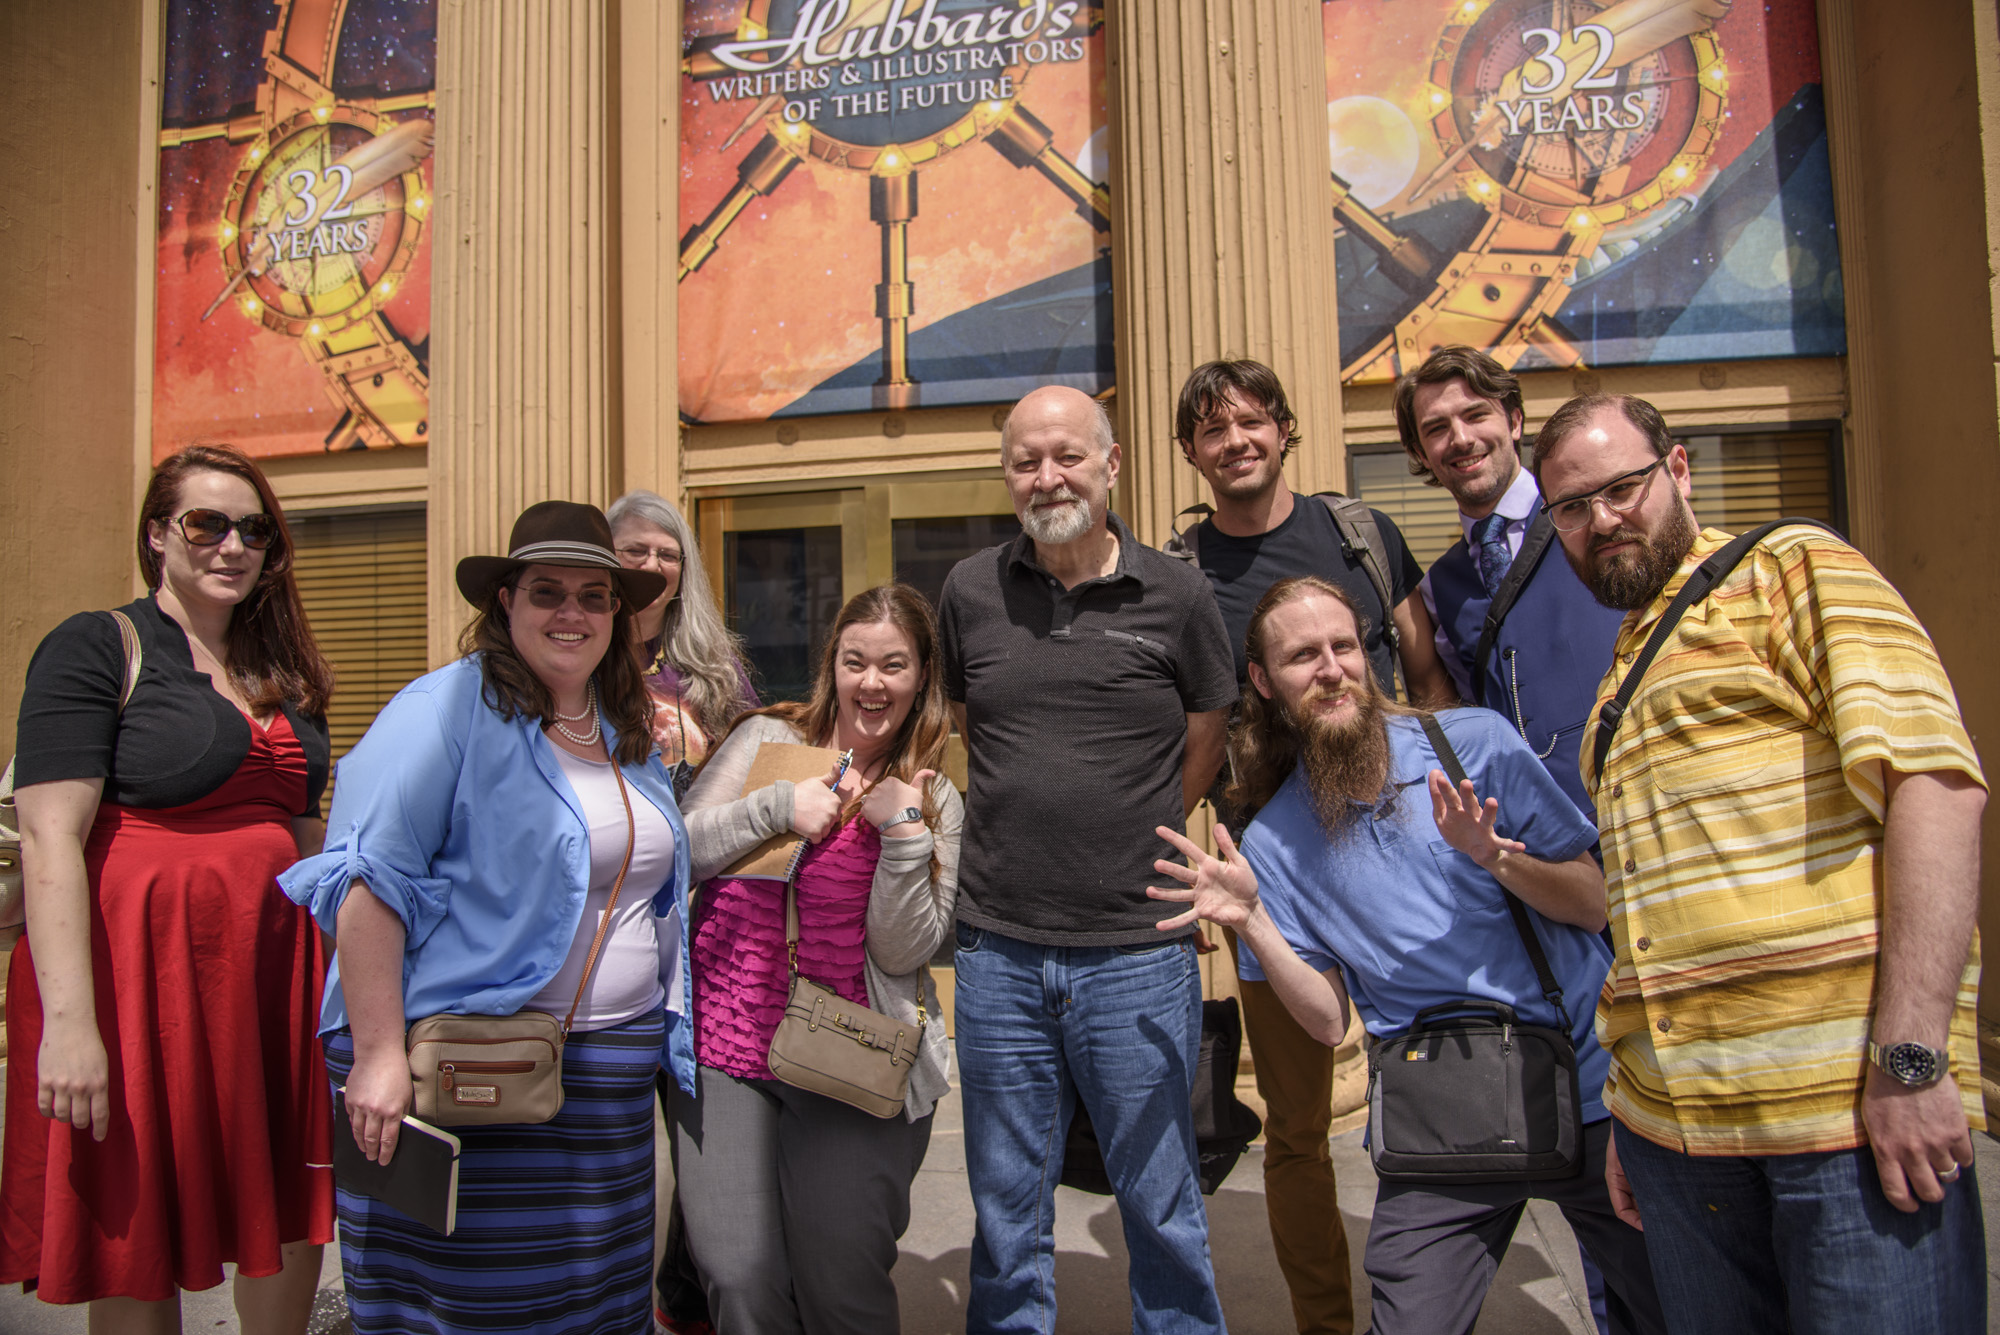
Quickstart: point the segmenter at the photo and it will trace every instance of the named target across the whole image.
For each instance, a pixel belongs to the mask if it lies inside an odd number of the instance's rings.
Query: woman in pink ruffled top
[[[938,773],[951,727],[930,606],[909,585],[887,584],[858,595],[843,608],[829,636],[810,701],[774,705],[740,718],[703,767],[684,805],[698,893],[691,940],[698,1088],[672,1101],[676,1179],[690,1246],[718,1334],[797,1332],[895,1335],[899,1310],[891,1272],[908,1218],[910,1189],[927,1147],[933,1108],[947,1086],[948,1047],[926,966],[952,926],[963,807],[955,788]],[[788,995],[783,881],[723,876],[720,871],[766,840],[790,830],[810,841],[797,874],[800,973],[853,1001],[915,1025],[924,1009],[926,1024],[902,1116],[884,1119],[772,1078],[767,1055]],[[765,740],[853,751],[853,763],[838,781],[779,783],[742,795],[755,753]]]

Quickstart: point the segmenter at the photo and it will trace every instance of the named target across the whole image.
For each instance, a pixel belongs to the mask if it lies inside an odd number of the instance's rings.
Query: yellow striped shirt
[[[1593,774],[1596,716],[1582,743],[1583,779],[1596,793],[1616,958],[1598,1005],[1597,1036],[1612,1058],[1605,1103],[1629,1128],[1658,1143],[1694,1154],[1777,1154],[1849,1149],[1867,1141],[1859,1111],[1881,928],[1884,764],[1902,773],[1954,769],[1985,783],[1936,649],[1901,597],[1860,554],[1820,531],[1799,527],[1773,533],[1687,615],[1652,664],[1615,740],[1600,783]],[[1601,710],[1692,570],[1730,537],[1707,529],[1653,605],[1627,616],[1598,698]],[[1980,958],[1976,936],[1959,987],[1948,1047],[1970,1126],[1984,1127],[1974,1018]]]

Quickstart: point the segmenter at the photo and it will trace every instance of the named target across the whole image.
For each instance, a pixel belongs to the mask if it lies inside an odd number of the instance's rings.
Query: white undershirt
[[[676,917],[655,920],[651,896],[673,875],[675,838],[665,816],[642,794],[633,789],[630,800],[638,839],[610,929],[575,1016],[575,1031],[601,1030],[633,1019],[661,1006],[666,992],[661,980],[677,974],[680,929]],[[585,907],[567,957],[558,972],[526,1006],[563,1018],[577,994],[577,984],[627,848],[627,824],[618,781],[610,762],[586,760],[554,746],[556,758],[581,803],[589,827],[590,875]]]

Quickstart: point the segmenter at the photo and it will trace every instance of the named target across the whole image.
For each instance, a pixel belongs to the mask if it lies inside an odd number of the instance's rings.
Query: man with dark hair
[[[1244,976],[1266,979],[1304,1029],[1330,1044],[1345,1034],[1350,996],[1370,1033],[1383,1038],[1408,1028],[1426,1008],[1471,999],[1510,1006],[1520,1022],[1568,1032],[1581,1078],[1584,1171],[1570,1179],[1453,1184],[1379,1183],[1365,1258],[1376,1335],[1470,1330],[1527,1199],[1555,1201],[1604,1269],[1613,1331],[1663,1331],[1643,1237],[1617,1218],[1600,1173],[1611,1127],[1597,1094],[1607,1061],[1593,1036],[1589,1000],[1600,992],[1611,956],[1596,932],[1603,922],[1603,875],[1589,851],[1596,834],[1511,727],[1490,711],[1463,708],[1435,716],[1468,776],[1457,786],[1447,779],[1419,714],[1385,700],[1366,665],[1356,611],[1343,590],[1321,579],[1283,580],[1263,597],[1248,630],[1250,681],[1231,740],[1240,800],[1262,807],[1236,849],[1222,825],[1215,832],[1219,857],[1162,828],[1190,864],[1158,860],[1154,869],[1189,888],[1148,889],[1154,897],[1191,905],[1160,928],[1175,931],[1199,916],[1241,933]],[[1503,887],[1523,903],[1562,999],[1547,995],[1511,918]]]
[[[955,1039],[964,1114],[967,1176],[976,1214],[965,1327],[971,1335],[1055,1329],[1053,1198],[1072,1110],[1088,1112],[1125,1224],[1134,1333],[1222,1332],[1197,1169],[1191,1098],[1199,1051],[1202,991],[1191,931],[1162,938],[1143,890],[1161,846],[1154,827],[1181,824],[1219,770],[1234,682],[1219,615],[1198,573],[1138,543],[1107,507],[1122,457],[1101,405],[1074,389],[1050,385],[1025,396],[1001,433],[1001,467],[1024,531],[1014,542],[972,555],[951,570],[940,598],[940,640],[946,689],[969,755],[968,813],[957,901]]]
[[[1249,359],[1210,361],[1194,371],[1181,390],[1175,416],[1176,440],[1211,490],[1212,512],[1179,536],[1178,550],[1207,573],[1232,641],[1240,680],[1245,672],[1241,638],[1253,608],[1271,583],[1294,575],[1315,574],[1348,588],[1368,625],[1367,652],[1381,685],[1392,690],[1399,662],[1410,699],[1443,704],[1452,701],[1449,675],[1437,654],[1427,611],[1413,595],[1422,575],[1392,519],[1349,498],[1328,495],[1303,506],[1284,478],[1283,465],[1301,436],[1281,382],[1269,367]]]
[[[1584,779],[1597,798],[1616,960],[1597,1018],[1610,1057],[1605,1102],[1617,1123],[1606,1178],[1623,1217],[1643,1222],[1667,1313],[1676,1330],[1984,1330],[1987,1261],[1970,1131],[1984,1126],[1976,1037],[1978,859],[1985,781],[1934,647],[1905,602],[1858,552],[1814,526],[1777,528],[1674,622],[1649,665],[1641,656],[1698,566],[1726,546],[1729,534],[1696,528],[1687,459],[1650,403],[1601,396],[1566,404],[1541,432],[1535,466],[1568,561],[1601,602],[1626,613],[1600,698],[1615,699],[1629,670],[1645,673],[1599,756],[1600,711],[1583,741]]]
[[[1464,698],[1505,714],[1585,816],[1595,815],[1578,773],[1578,748],[1621,618],[1598,604],[1565,561],[1546,558],[1554,531],[1540,515],[1542,494],[1520,458],[1524,419],[1518,379],[1490,356],[1467,346],[1440,348],[1397,383],[1394,403],[1399,432],[1413,472],[1452,494],[1464,536],[1435,561],[1421,584],[1422,597],[1437,627],[1438,647]]]
[[[1392,520],[1346,497],[1301,498],[1288,487],[1281,467],[1301,435],[1281,382],[1271,368],[1252,360],[1222,360],[1198,367],[1181,389],[1175,419],[1176,438],[1211,490],[1213,512],[1168,543],[1168,550],[1193,560],[1208,578],[1230,638],[1239,685],[1245,680],[1244,634],[1253,610],[1271,584],[1290,576],[1314,575],[1340,584],[1360,608],[1367,656],[1381,686],[1392,687],[1398,657],[1411,698],[1446,704],[1453,699],[1444,664],[1439,659],[1428,615],[1414,591],[1422,575]],[[1345,1335],[1353,1329],[1350,1261],[1329,1149],[1334,1052],[1304,1032],[1265,984],[1250,980],[1240,993],[1258,1089],[1266,1105],[1265,1200],[1275,1248],[1301,1335]],[[1218,805],[1224,823],[1238,825],[1238,811]]]

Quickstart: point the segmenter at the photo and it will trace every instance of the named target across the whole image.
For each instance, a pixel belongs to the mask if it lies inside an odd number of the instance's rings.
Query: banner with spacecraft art
[[[1324,0],[1322,7],[1337,243],[1342,374],[1348,382],[1387,381],[1444,343],[1480,345],[1516,369],[1833,355],[1845,352],[1844,310],[1812,0]]]
[[[425,443],[428,436],[429,254],[437,0],[168,0],[159,175],[153,440],[156,459],[191,441],[227,441],[264,457]]]
[[[1037,384],[1063,383],[1097,394],[1113,382],[1102,6],[1059,0],[687,0],[684,10],[679,269],[680,408],[685,420],[700,422],[1009,401]]]

